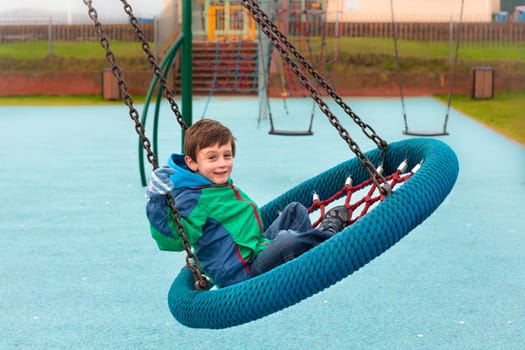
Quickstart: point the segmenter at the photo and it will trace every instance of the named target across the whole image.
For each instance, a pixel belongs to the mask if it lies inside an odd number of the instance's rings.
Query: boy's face
[[[191,170],[200,174],[215,184],[223,184],[227,182],[231,174],[233,166],[233,156],[232,147],[230,143],[221,146],[217,143],[215,145],[201,149],[197,153],[195,161],[188,156],[185,156],[185,161],[187,165]]]

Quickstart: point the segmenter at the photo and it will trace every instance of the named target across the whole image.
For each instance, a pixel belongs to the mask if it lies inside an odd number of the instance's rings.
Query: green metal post
[[[181,84],[182,88],[181,97],[181,111],[186,125],[190,126],[192,123],[192,5],[191,0],[182,0],[182,32],[172,47],[170,48],[160,64],[162,73],[165,79],[179,49],[181,50],[181,67],[182,75]],[[154,153],[158,155],[158,137],[157,139],[158,129],[159,110],[162,93],[162,86],[159,86],[159,91],[156,103],[154,124],[153,131],[153,143]],[[156,75],[152,80],[146,98],[141,123],[145,125],[149,105],[153,96],[154,90],[158,82],[158,78]],[[146,176],[144,166],[144,156],[143,145],[139,136],[138,150],[139,148],[139,165],[142,185],[146,187]],[[184,129],[181,133],[182,144],[181,148],[183,151],[184,143]]]
[[[183,0],[182,5],[182,26],[183,40],[181,60],[181,68],[182,80],[181,84],[182,112],[186,125],[190,126],[192,123],[192,4],[192,0]],[[184,132],[181,139],[184,144]]]

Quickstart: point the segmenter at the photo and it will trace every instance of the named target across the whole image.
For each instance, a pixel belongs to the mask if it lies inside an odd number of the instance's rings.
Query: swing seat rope
[[[254,278],[224,288],[205,291],[196,291],[193,274],[185,266],[174,280],[168,294],[169,308],[174,317],[182,324],[192,328],[222,329],[239,325],[258,319],[293,305],[327,288],[356,271],[387,250],[432,214],[450,192],[457,178],[459,169],[457,157],[451,148],[439,140],[415,138],[390,144],[385,164],[401,164],[405,159],[412,168],[422,161],[421,168],[397,189],[356,222],[331,238],[300,256],[276,268]],[[364,181],[370,177],[356,158],[344,162],[298,185],[279,196],[261,208],[261,215],[266,224],[275,219],[279,212],[288,202],[297,201],[309,207],[312,203],[312,191],[327,198],[337,192],[350,173],[356,184]],[[373,163],[383,163],[383,153],[377,149],[366,153]]]

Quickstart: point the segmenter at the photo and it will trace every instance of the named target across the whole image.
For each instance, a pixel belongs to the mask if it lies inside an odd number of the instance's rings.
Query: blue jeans
[[[299,256],[308,250],[333,236],[333,233],[312,228],[311,222],[306,208],[301,204],[296,202],[292,202],[286,206],[279,216],[267,229],[262,236],[271,240],[269,246],[264,250],[252,261],[249,276],[251,278],[268,271],[286,262]]]

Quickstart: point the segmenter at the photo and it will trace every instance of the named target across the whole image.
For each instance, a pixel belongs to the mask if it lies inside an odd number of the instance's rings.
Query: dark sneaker
[[[329,231],[334,233],[338,233],[345,227],[346,227],[350,219],[350,215],[348,210],[345,206],[341,205],[342,206],[337,206],[329,210],[325,215],[318,227],[319,230],[325,231]]]

